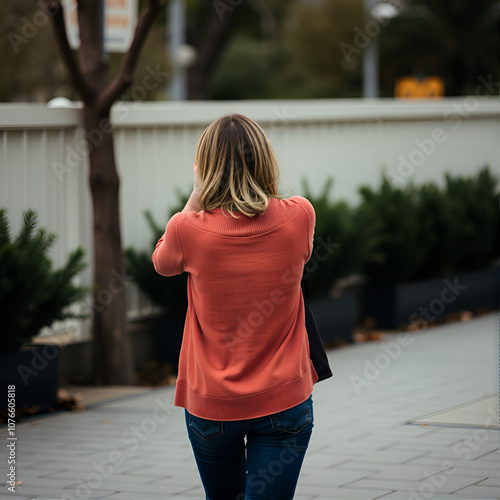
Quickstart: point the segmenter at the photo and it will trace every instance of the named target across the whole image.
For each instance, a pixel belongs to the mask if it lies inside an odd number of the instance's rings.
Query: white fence
[[[334,176],[333,197],[356,204],[360,185],[378,186],[384,172],[396,183],[435,181],[442,185],[445,172],[470,176],[487,164],[500,175],[500,104],[497,98],[473,97],[428,101],[359,100],[267,101],[157,103],[118,103],[113,109],[116,154],[121,180],[121,215],[123,244],[151,250],[151,235],[142,214],[148,208],[162,224],[166,223],[168,210],[178,202],[176,190],[187,193],[191,186],[193,156],[198,138],[207,124],[225,113],[242,113],[258,121],[267,132],[276,150],[282,174],[280,193],[303,194],[302,179],[306,178],[313,193],[319,192],[329,177]],[[80,244],[86,249],[87,260],[91,260],[91,208],[87,177],[87,146],[80,124],[81,109],[49,109],[43,105],[0,104],[0,207],[8,208],[14,232],[19,227],[22,211],[29,207],[38,210],[41,224],[60,236],[53,253],[56,264],[63,262],[68,252]],[[128,313],[130,318],[148,314],[149,306],[132,287],[128,287]],[[82,277],[82,282],[91,283],[90,268]],[[94,131],[96,140],[100,131]]]

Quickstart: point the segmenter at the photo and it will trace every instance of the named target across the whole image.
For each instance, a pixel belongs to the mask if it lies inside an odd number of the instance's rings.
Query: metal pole
[[[170,100],[186,100],[187,75],[186,70],[182,65],[178,63],[178,57],[179,49],[185,42],[185,17],[183,0],[170,0],[169,5],[169,48],[173,69],[173,76],[170,82]]]
[[[373,37],[363,51],[363,98],[375,98],[379,96],[379,88],[378,81],[379,73],[378,50],[378,42],[377,37]],[[371,18],[370,13],[373,7],[378,3],[377,0],[364,0],[364,18],[366,23]]]
[[[376,37],[371,39],[369,45],[364,49],[363,56],[363,98],[375,98],[379,96],[379,84],[378,80],[379,74],[379,60],[378,41]]]

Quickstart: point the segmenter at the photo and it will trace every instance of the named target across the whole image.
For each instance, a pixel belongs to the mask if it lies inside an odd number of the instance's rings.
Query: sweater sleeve
[[[179,224],[185,217],[185,213],[177,213],[171,217],[167,224],[165,232],[156,245],[152,258],[155,269],[160,275],[167,276],[172,276],[181,274],[184,270],[183,250],[179,235]]]
[[[307,238],[308,246],[306,263],[311,258],[313,249],[313,244],[315,225],[316,220],[314,208],[310,201],[305,198],[301,196],[295,196],[290,199],[295,201],[302,209],[307,219]]]

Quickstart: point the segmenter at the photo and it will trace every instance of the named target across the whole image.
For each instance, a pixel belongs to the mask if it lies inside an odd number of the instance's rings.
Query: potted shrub
[[[352,208],[342,201],[334,202],[330,201],[329,194],[333,181],[331,177],[325,184],[323,191],[316,197],[310,192],[307,182],[303,182],[305,196],[313,205],[316,215],[316,222],[313,254],[307,266],[310,277],[311,305],[319,330],[326,345],[351,342],[357,319],[357,300],[356,293],[345,286],[340,286],[339,279],[353,276],[360,273],[362,263],[370,260],[376,221],[369,212]]]
[[[55,408],[57,404],[58,346],[29,345],[31,339],[37,335],[43,327],[50,326],[54,321],[82,317],[73,313],[68,309],[71,304],[84,298],[89,289],[73,284],[73,279],[85,266],[83,249],[79,248],[70,254],[66,263],[62,268],[54,270],[52,261],[48,253],[56,238],[54,234],[42,229],[37,229],[37,213],[32,210],[24,211],[21,229],[16,237],[11,237],[6,209],[1,209],[0,214],[0,307],[2,319],[2,333],[0,337],[0,386],[15,385],[16,399],[16,406],[37,406],[42,409]],[[0,408],[5,409],[6,400],[0,403]]]
[[[378,328],[399,328],[419,318],[431,322],[453,313],[465,310],[494,309],[498,307],[498,286],[497,267],[499,254],[499,193],[496,180],[486,167],[475,176],[468,179],[446,175],[446,186],[441,190],[431,184],[416,187],[411,184],[403,189],[392,187],[388,181],[384,180],[378,193],[366,187],[361,189],[363,199],[361,210],[376,215],[379,220],[375,259],[364,264],[364,271],[369,281],[364,288],[362,306],[364,316],[373,318]]]
[[[162,313],[157,319],[157,323],[155,339],[155,353],[158,361],[163,364],[169,363],[176,371],[177,369],[187,307],[187,274],[165,278],[155,271],[152,261],[152,254],[157,242],[165,231],[165,226],[157,223],[150,212],[146,211],[144,215],[152,234],[149,250],[139,250],[130,247],[125,250],[127,272],[133,277],[136,284],[142,293],[161,309]],[[179,205],[170,211],[170,216],[182,210],[189,197],[179,194],[180,200]]]

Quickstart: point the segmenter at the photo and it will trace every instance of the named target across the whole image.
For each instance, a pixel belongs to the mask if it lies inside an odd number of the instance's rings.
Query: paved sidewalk
[[[335,377],[316,385],[313,396],[315,407],[315,427],[297,489],[296,500],[459,498],[500,498],[499,432],[495,426],[495,412],[482,406],[482,417],[476,412],[466,427],[406,424],[412,420],[481,398],[498,395],[498,315],[491,315],[466,322],[450,324],[402,337],[394,335],[377,342],[351,346],[328,352]],[[23,481],[14,494],[6,490],[6,454],[1,458],[0,499],[59,499],[102,498],[116,500],[191,500],[205,498],[185,431],[182,409],[172,407],[174,388],[161,388],[137,395],[96,404],[85,411],[61,413],[17,426],[17,480]],[[0,435],[5,444],[6,430],[1,428]],[[273,470],[266,476],[272,480]]]

